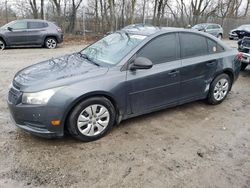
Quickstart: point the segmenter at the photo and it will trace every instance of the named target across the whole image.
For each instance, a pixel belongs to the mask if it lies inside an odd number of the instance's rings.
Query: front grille
[[[8,96],[8,101],[12,103],[12,104],[16,104],[20,102],[21,98],[21,96],[22,92],[17,89],[13,86],[12,86],[9,91]]]

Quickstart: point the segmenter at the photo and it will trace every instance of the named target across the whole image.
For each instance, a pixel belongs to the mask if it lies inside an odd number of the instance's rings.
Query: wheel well
[[[232,71],[228,70],[224,70],[226,71],[223,71],[223,73],[227,74],[229,77],[231,81],[232,84],[234,81],[234,73],[233,75]]]
[[[1,37],[0,36],[0,41],[1,39],[4,43],[6,46],[6,44],[5,40]]]
[[[44,42],[45,42],[47,38],[54,38],[58,43],[57,37],[52,35],[48,35],[50,36],[46,36],[44,40]]]
[[[115,109],[116,113],[116,122],[119,120],[117,119],[120,113],[120,111],[116,102],[113,98],[108,95],[104,94],[95,94],[93,95],[88,96],[84,97],[81,97],[76,100],[75,101],[74,103],[66,113],[64,120],[64,132],[67,131],[67,123],[69,116],[75,107],[80,103],[85,100],[90,99],[88,98],[99,97],[104,97],[106,98],[111,102]]]
[[[221,33],[219,33],[218,36],[221,35],[222,39],[223,38],[223,34]]]

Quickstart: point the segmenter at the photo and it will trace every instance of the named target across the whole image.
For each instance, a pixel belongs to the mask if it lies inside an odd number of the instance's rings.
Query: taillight
[[[62,29],[61,28],[57,28],[57,31],[61,33],[62,31]]]
[[[237,59],[241,61],[242,61],[243,57],[243,53],[241,52],[240,51],[237,55]]]

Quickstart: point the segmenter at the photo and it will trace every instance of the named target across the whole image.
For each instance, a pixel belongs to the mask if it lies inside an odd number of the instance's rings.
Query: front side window
[[[93,44],[81,51],[81,54],[85,55],[92,60],[98,63],[103,64],[101,63],[112,65],[118,64],[125,56],[146,38],[146,36],[140,35],[129,34],[124,32],[117,32],[107,36]]]
[[[204,37],[200,35],[188,33],[180,33],[181,48],[181,52],[182,58],[186,58],[200,56],[208,54],[208,48],[207,44],[206,37]]]
[[[170,34],[168,34],[160,36],[154,39],[147,44],[137,53],[137,57],[143,57],[147,58],[151,60],[153,64],[158,64],[167,62],[172,61],[178,59],[178,51],[177,46],[178,42],[176,38],[176,34],[174,33]]]
[[[10,27],[14,30],[27,29],[27,22],[23,21],[19,22],[17,22],[9,26]]]

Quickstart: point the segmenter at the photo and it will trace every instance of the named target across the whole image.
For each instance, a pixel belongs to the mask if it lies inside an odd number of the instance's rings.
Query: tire
[[[241,71],[244,71],[248,65],[249,64],[243,63],[241,65]]]
[[[44,44],[46,48],[51,49],[55,49],[57,46],[57,42],[56,38],[52,37],[48,37],[47,39],[46,37]]]
[[[116,115],[115,109],[113,105],[107,98],[103,97],[95,97],[85,100],[77,105],[73,110],[69,116],[67,124],[67,127],[70,134],[77,139],[87,142],[96,140],[102,137],[108,133],[112,128],[115,123]]]
[[[210,104],[215,105],[220,104],[227,96],[231,88],[232,82],[229,76],[228,75],[223,73],[215,78],[212,82],[210,86],[209,93],[207,98],[207,102]]]
[[[220,34],[216,37],[221,40],[223,39],[223,38],[222,34]]]
[[[0,40],[0,50],[4,50],[6,46],[4,41],[1,39]]]

